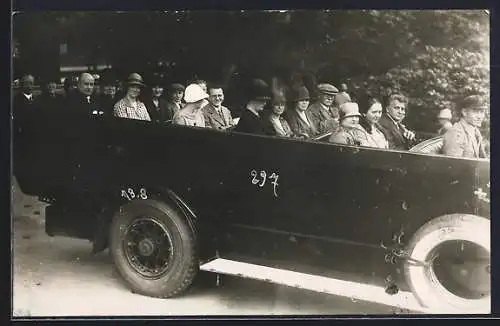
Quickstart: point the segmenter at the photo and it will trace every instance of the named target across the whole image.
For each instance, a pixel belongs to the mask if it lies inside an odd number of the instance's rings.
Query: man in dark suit
[[[162,85],[163,83],[159,77],[154,77],[151,81],[151,94],[144,99],[144,103],[147,109],[151,119],[151,121],[161,123],[171,123],[173,116],[173,110],[169,109],[167,101],[162,97],[164,90]]]
[[[34,86],[34,77],[29,74],[22,76],[21,83],[21,91],[16,94],[13,99],[13,112],[23,112],[30,108],[33,108],[34,100],[33,90]]]
[[[53,108],[57,109],[62,108],[64,101],[64,96],[57,92],[57,78],[50,78],[52,79],[47,79],[43,86],[42,94],[36,98],[35,102],[35,106],[43,108]]]
[[[402,122],[406,115],[407,102],[408,102],[406,97],[400,94],[392,94],[388,99],[385,114],[380,118],[379,123],[381,130],[388,142],[390,149],[403,150],[408,150],[412,145],[412,143],[415,139],[415,133],[407,129]]]
[[[261,114],[266,104],[271,98],[269,88],[265,81],[259,79],[253,81],[251,88],[252,97],[241,114],[239,121],[235,129],[236,132],[259,134],[263,135],[268,134],[268,131],[265,124],[262,119]]]
[[[76,91],[68,96],[66,105],[68,110],[69,110],[96,115],[102,115],[105,113],[101,108],[100,110],[98,101],[93,94],[94,88],[94,78],[91,74],[87,73],[82,73],[78,81],[78,87]]]

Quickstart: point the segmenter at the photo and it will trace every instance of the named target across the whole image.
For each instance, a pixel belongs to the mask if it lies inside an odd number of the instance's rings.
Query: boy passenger
[[[482,136],[479,130],[485,117],[485,112],[487,106],[480,96],[474,95],[465,98],[460,105],[462,117],[444,136],[443,141],[443,154],[453,156],[469,158],[486,158],[487,156]]]

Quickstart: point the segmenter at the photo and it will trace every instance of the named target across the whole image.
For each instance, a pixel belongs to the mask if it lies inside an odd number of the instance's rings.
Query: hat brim
[[[143,83],[136,81],[130,81],[132,82],[127,82],[127,86],[137,86],[143,87],[147,86]]]
[[[348,114],[344,116],[339,119],[344,119],[350,117],[355,117],[353,116],[360,117],[361,117],[361,114]]]
[[[334,95],[332,96],[339,94],[339,92],[323,91],[320,90],[319,93],[321,94],[330,95]]]
[[[271,100],[271,97],[269,96],[258,96],[253,99],[258,100],[268,101]]]

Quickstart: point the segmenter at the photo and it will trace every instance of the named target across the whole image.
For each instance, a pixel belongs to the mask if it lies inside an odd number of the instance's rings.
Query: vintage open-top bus
[[[94,253],[109,248],[116,268],[131,290],[148,296],[171,297],[183,293],[191,284],[198,270],[242,276],[406,308],[410,310],[437,313],[490,312],[490,217],[489,194],[490,160],[456,158],[413,151],[408,152],[339,145],[317,140],[287,139],[131,120],[90,116],[64,109],[42,108],[33,111],[16,113],[14,127],[13,170],[23,192],[38,197],[49,204],[46,209],[46,233],[51,236],[59,235],[87,239],[93,242]]]

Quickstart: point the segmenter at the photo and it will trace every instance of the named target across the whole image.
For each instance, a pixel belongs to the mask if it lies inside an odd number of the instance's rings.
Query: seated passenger
[[[259,134],[264,135],[268,133],[263,120],[261,114],[266,104],[271,98],[269,94],[269,87],[265,81],[258,79],[259,80],[254,80],[250,91],[251,93],[251,100],[247,104],[241,115],[240,119],[235,129],[238,132]]]
[[[375,98],[367,96],[360,97],[359,103],[361,110],[360,124],[367,132],[369,136],[373,141],[374,147],[382,148],[386,149],[389,148],[388,142],[384,135],[380,129],[380,125],[378,123],[382,115],[382,106],[379,100]]]
[[[293,99],[294,108],[293,108],[285,113],[286,119],[291,129],[296,136],[296,137],[309,138],[316,136],[318,132],[313,123],[311,113],[309,109],[308,110],[310,97],[308,89],[303,86],[296,90]]]
[[[282,116],[285,111],[286,107],[286,101],[285,97],[281,94],[276,94],[273,98],[269,106],[265,109],[263,114],[264,122],[266,126],[267,132],[270,135],[281,137],[291,137],[294,135],[289,125],[286,120]]]
[[[206,103],[206,99],[210,96],[197,84],[190,84],[185,91],[184,98],[186,105],[174,115],[173,120],[174,124],[190,126],[201,127],[205,127],[205,121],[202,109],[202,106]]]
[[[222,104],[224,100],[224,92],[221,86],[211,85],[208,89],[209,93],[208,104],[202,108],[204,114],[205,122],[206,126],[215,129],[222,130],[226,130],[234,126],[233,119],[230,110],[224,106]]]
[[[339,115],[338,108],[334,106],[334,101],[335,97],[338,93],[338,89],[334,86],[330,84],[320,84],[317,86],[318,96],[318,101],[310,105],[309,109],[311,114],[313,124],[320,134],[324,134],[335,131],[338,127],[339,121],[338,123]]]
[[[387,103],[386,111],[379,120],[379,124],[383,133],[389,144],[389,149],[404,150],[408,150],[412,145],[415,139],[415,133],[407,129],[402,123],[406,115],[407,105],[408,101],[406,97],[400,94],[393,94],[389,96]]]
[[[142,77],[138,73],[133,73],[128,77],[127,84],[127,88],[126,95],[114,105],[114,116],[124,118],[139,120],[151,121],[149,114],[144,104],[139,99],[141,88],[145,87]]]
[[[75,93],[78,87],[78,77],[74,76],[72,76],[64,79],[63,87],[65,100],[66,99],[71,96],[74,91]]]
[[[462,117],[443,137],[443,145],[442,150],[443,154],[453,156],[471,158],[486,158],[487,154],[485,148],[483,138],[479,130],[485,117],[485,112],[487,105],[480,96],[474,95],[465,98],[460,105]]]
[[[441,110],[440,111],[437,117],[440,128],[439,127],[438,134],[440,135],[444,135],[453,125],[451,121],[452,119],[452,113],[450,109],[446,108]]]
[[[184,85],[176,83],[175,83],[171,85],[170,86],[168,91],[167,100],[167,107],[168,115],[172,116],[173,117],[178,111],[184,107],[184,103],[182,103],[182,101],[184,94],[185,89]]]
[[[102,111],[99,106],[98,100],[94,93],[95,83],[95,79],[91,74],[87,73],[82,73],[79,78],[76,90],[68,93],[68,95],[65,100],[65,105],[69,110],[96,115],[99,115]]]
[[[117,93],[117,88],[116,86],[117,82],[114,76],[109,72],[108,72],[102,76],[101,80],[101,93],[99,97],[99,102],[103,112],[107,116],[112,116],[113,112],[114,106],[118,100]]]
[[[150,91],[148,95],[144,101],[147,109],[152,121],[159,123],[168,123],[172,121],[173,116],[172,112],[168,109],[167,101],[162,97],[163,93],[163,82],[159,76],[153,76],[151,82],[151,87]]]
[[[372,147],[376,147],[376,145],[369,134],[359,124],[359,118],[361,115],[357,103],[349,102],[341,105],[339,109],[340,122],[340,126],[337,131],[332,134],[329,140],[331,142],[350,145]]]
[[[61,94],[57,94],[57,83],[56,78],[52,78],[47,80],[43,83],[43,87],[42,94],[35,99],[35,104],[37,107],[48,108],[63,108],[64,98]]]

